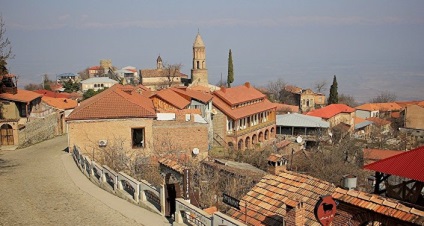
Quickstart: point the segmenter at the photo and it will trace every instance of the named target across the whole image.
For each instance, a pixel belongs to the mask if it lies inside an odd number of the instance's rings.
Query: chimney
[[[294,218],[295,216],[294,222],[295,220],[295,226],[304,226],[305,218],[305,210],[304,205],[302,201],[299,201],[295,208]]]
[[[281,155],[279,154],[271,154],[268,158],[268,173],[275,175],[277,175],[283,172],[287,171],[287,166],[288,160]]]
[[[249,82],[246,82],[245,85],[247,88],[250,88],[251,86]]]

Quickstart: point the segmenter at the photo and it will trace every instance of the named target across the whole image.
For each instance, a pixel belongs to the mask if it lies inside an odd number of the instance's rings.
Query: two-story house
[[[394,102],[389,102],[387,103],[368,103],[355,107],[356,111],[356,116],[364,119],[372,117],[397,118],[398,118],[400,114],[400,111],[402,111],[402,107],[398,104]]]
[[[308,115],[313,116],[320,117],[324,120],[330,123],[330,128],[333,128],[337,126],[341,127],[346,128],[348,132],[350,132],[354,130],[354,125],[355,109],[348,106],[344,104],[331,104],[327,106],[307,113],[305,114]]]
[[[289,92],[292,96],[293,101],[298,105],[301,111],[302,112],[306,112],[325,106],[325,95],[318,93],[313,92],[311,89],[303,89],[299,87],[289,85],[284,88],[284,92]]]
[[[83,92],[86,92],[87,90],[92,89],[95,91],[111,87],[116,84],[119,83],[115,80],[111,79],[107,77],[93,77],[95,78],[91,78],[81,81],[81,89],[79,89]]]
[[[244,85],[229,88],[221,87],[221,89],[213,93],[213,114],[212,118],[214,134],[214,145],[227,146],[240,150],[253,149],[256,144],[270,140],[275,138],[276,116],[276,105],[268,100],[265,95],[250,85],[247,81]]]

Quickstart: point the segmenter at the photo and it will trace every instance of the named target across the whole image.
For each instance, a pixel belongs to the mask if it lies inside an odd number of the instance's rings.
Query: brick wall
[[[138,148],[136,149],[146,153],[150,152],[152,146],[153,148],[152,127],[153,119],[133,118],[135,119],[116,119],[94,120],[82,120],[68,121],[68,145],[71,149],[75,145],[79,146],[81,150],[84,154],[92,154],[93,151],[101,151],[102,148],[98,146],[99,140],[106,140],[110,148],[110,146],[122,141],[122,147],[126,150],[135,150],[132,146],[132,128],[145,128],[145,148]]]
[[[153,121],[153,139],[155,150],[155,152],[178,151],[182,151],[188,153],[192,152],[193,148],[198,148],[200,152],[199,157],[206,157],[208,152],[208,124],[204,124],[192,122],[178,121]]]

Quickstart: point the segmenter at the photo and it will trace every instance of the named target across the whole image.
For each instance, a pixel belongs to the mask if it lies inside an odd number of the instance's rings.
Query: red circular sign
[[[327,195],[329,196],[322,196],[315,206],[314,212],[317,220],[324,226],[329,226],[333,220],[335,216],[336,212],[336,204],[331,195]]]

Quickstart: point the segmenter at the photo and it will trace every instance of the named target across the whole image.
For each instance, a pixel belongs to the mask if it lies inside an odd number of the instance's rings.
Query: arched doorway
[[[228,142],[228,146],[230,150],[233,150],[234,148],[234,144],[232,142]]]
[[[176,206],[176,198],[180,198],[181,197],[179,184],[175,177],[170,173],[167,173],[165,177],[165,185],[166,183],[165,190],[165,216],[170,217],[175,214]]]
[[[269,138],[269,131],[267,130],[265,130],[265,140],[268,140]]]
[[[250,137],[247,137],[245,140],[245,147],[246,149],[250,149],[251,148],[250,143]]]
[[[273,126],[270,131],[271,134],[269,135],[273,136],[274,134],[274,132],[275,130]]]
[[[13,128],[8,124],[4,124],[0,127],[1,145],[14,145]]]

